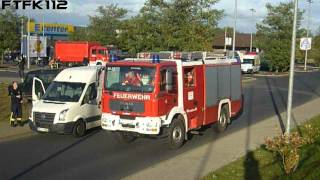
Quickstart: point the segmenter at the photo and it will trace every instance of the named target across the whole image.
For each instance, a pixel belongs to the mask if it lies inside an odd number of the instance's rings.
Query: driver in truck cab
[[[122,82],[122,85],[126,85],[141,86],[141,76],[137,73],[134,72],[134,71],[130,71],[126,73],[124,78]]]

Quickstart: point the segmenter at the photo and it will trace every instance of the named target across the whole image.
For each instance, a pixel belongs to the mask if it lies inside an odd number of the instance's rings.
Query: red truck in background
[[[55,44],[55,59],[62,64],[66,65],[71,66],[75,64],[88,65],[104,65],[111,60],[111,57],[116,56],[118,57],[118,50],[112,46],[109,46],[105,47],[100,44],[95,42],[81,41],[57,41]]]
[[[166,137],[168,143],[171,148],[179,148],[188,137],[187,134],[192,133],[197,134],[201,127],[216,123],[215,129],[219,132],[224,131],[229,123],[231,123],[231,118],[235,117],[241,113],[243,101],[242,92],[240,62],[235,59],[229,59],[226,57],[217,57],[208,52],[195,52],[193,53],[181,53],[178,55],[174,53],[146,53],[138,54],[138,58],[125,60],[116,62],[111,62],[106,65],[105,81],[102,98],[102,117],[101,122],[102,128],[115,133],[121,141],[127,142],[132,140],[141,135],[158,136],[162,136]]]

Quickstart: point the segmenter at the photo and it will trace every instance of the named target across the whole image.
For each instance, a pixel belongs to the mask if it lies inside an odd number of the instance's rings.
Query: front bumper
[[[121,119],[119,115],[115,115],[107,113],[103,113],[102,116],[101,125],[103,129],[111,131],[122,131],[133,132],[141,134],[150,135],[157,135],[160,133],[161,123],[162,118],[160,117],[136,117],[133,119]]]
[[[47,132],[51,133],[66,134],[71,134],[73,130],[73,128],[75,124],[75,122],[62,123],[54,124],[45,124],[40,122],[34,123],[33,121],[29,120],[29,126],[31,130],[38,132]]]
[[[253,69],[241,69],[242,73],[252,73],[253,71]]]

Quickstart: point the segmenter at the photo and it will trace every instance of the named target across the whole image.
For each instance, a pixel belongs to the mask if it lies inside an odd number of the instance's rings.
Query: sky
[[[66,10],[55,10],[57,11],[50,10],[40,10],[26,11],[20,10],[20,13],[25,15],[30,14],[30,16],[38,21],[42,22],[43,17],[46,22],[57,23],[68,23],[73,24],[79,26],[87,26],[89,22],[89,15],[95,15],[95,11],[99,5],[105,5],[109,3],[118,4],[119,7],[125,8],[129,11],[128,15],[133,16],[138,13],[140,8],[144,5],[145,0],[69,0],[68,9]],[[266,3],[277,4],[281,2],[288,2],[292,0],[238,0],[238,12],[237,29],[238,31],[247,33],[256,31],[255,26],[256,22],[261,22],[267,13],[265,6]],[[224,18],[219,21],[219,27],[233,26],[233,22],[234,6],[235,0],[220,0],[213,8],[224,10],[225,14]],[[312,3],[311,10],[310,28],[314,33],[320,26],[320,13],[316,10],[320,9],[320,1],[314,0],[314,3]],[[307,10],[307,6],[307,0],[299,0],[299,9]],[[307,12],[306,10],[304,19],[302,22],[302,26],[305,27],[307,26]],[[254,18],[252,18],[250,10],[251,8],[255,8]]]

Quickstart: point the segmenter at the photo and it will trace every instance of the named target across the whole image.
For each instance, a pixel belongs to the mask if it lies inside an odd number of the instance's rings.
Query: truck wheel
[[[83,60],[83,64],[84,66],[88,66],[89,62],[89,59],[88,58],[84,58]]]
[[[135,141],[137,137],[127,132],[115,132],[115,135],[118,142],[123,143],[129,143],[134,141],[134,139]]]
[[[79,138],[77,137],[81,137],[85,135],[86,131],[86,126],[84,122],[85,121],[79,120],[75,123],[73,130],[73,136]]]
[[[223,105],[221,109],[220,116],[217,123],[216,122],[215,130],[219,133],[224,132],[226,128],[230,119],[229,113],[229,109],[228,104],[224,104],[226,105]]]
[[[176,149],[180,148],[183,144],[185,139],[185,126],[182,118],[180,117],[174,119],[173,120],[170,126],[169,127],[168,132],[168,136],[167,138],[169,147],[172,149]]]

